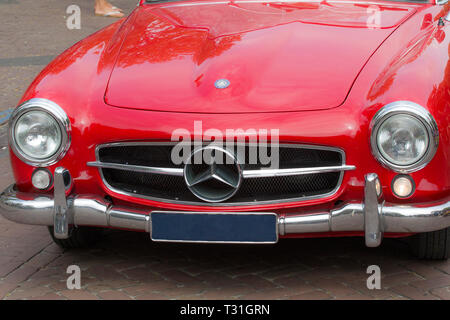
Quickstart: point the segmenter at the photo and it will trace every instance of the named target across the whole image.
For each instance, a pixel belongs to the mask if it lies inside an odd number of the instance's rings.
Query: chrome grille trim
[[[102,148],[126,146],[173,146],[181,142],[153,142],[132,141],[128,142],[116,142],[97,145],[95,152],[96,157],[96,161],[87,162],[88,166],[98,168],[101,179],[106,188],[115,193],[131,197],[160,202],[164,203],[211,207],[250,206],[258,205],[297,202],[326,198],[334,195],[340,190],[345,172],[355,170],[356,166],[350,165],[346,165],[346,157],[345,153],[342,149],[335,147],[300,144],[279,144],[279,147],[291,148],[324,150],[337,152],[341,154],[342,166],[280,169],[243,170],[248,176],[244,178],[271,177],[320,173],[335,172],[340,172],[340,176],[335,188],[331,192],[310,196],[306,196],[276,200],[260,201],[242,202],[208,203],[197,201],[185,201],[162,198],[141,194],[128,192],[111,186],[105,179],[102,169],[116,169],[126,171],[130,171],[178,176],[183,176],[185,170],[178,168],[173,168],[151,167],[111,163],[101,162],[99,153]],[[282,175],[274,175],[274,171],[278,171]],[[267,171],[266,175],[261,175],[261,171]],[[248,147],[254,145],[253,143],[247,143]],[[316,170],[323,170],[318,172]]]
[[[347,165],[343,165],[339,166],[317,167],[303,168],[281,169],[272,169],[250,170],[243,170],[243,178],[251,178],[274,177],[284,176],[303,175],[320,173],[337,172],[355,170],[356,168],[355,166]]]
[[[272,169],[250,170],[243,170],[243,178],[252,178],[275,177],[284,176],[303,175],[312,174],[355,170],[357,167],[350,165],[342,165],[340,166],[317,167],[303,168],[281,169]],[[178,176],[183,176],[183,169],[174,168],[152,167],[122,164],[102,162],[87,162],[87,166],[109,169],[114,169],[128,171],[156,174]]]
[[[88,162],[87,165],[93,167],[103,168],[108,169],[112,169],[128,171],[147,173],[154,174],[170,175],[175,176],[183,176],[183,169],[171,168],[156,167],[152,167],[132,165],[112,163],[110,163],[95,161],[97,162]]]

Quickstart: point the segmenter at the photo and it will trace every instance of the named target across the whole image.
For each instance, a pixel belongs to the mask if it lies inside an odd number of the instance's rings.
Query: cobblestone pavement
[[[118,231],[106,231],[103,240],[91,249],[64,251],[54,245],[45,227],[19,225],[0,218],[0,299],[291,299],[450,299],[450,263],[417,261],[409,255],[406,242],[399,240],[385,240],[380,248],[366,249],[361,238],[308,239],[286,240],[272,246],[202,245],[189,245],[152,243],[147,234]],[[115,20],[94,17],[91,8],[93,1],[42,0],[38,1],[0,0],[0,16],[2,23],[0,30],[0,112],[16,104],[25,89],[47,60],[86,35]],[[5,126],[0,125],[0,186],[2,190],[13,181],[7,154],[2,148],[6,143]],[[82,30],[69,31],[65,27],[65,8],[74,2],[82,7]],[[366,286],[368,265],[379,265],[382,273],[381,290],[368,290]],[[81,269],[81,290],[68,290],[66,286],[68,265],[78,265]],[[137,1],[117,0],[113,3],[130,11]],[[5,35],[11,40],[5,41]]]

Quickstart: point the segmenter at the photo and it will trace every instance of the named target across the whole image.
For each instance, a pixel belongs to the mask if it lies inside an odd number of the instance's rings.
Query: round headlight
[[[377,146],[383,157],[391,163],[402,166],[414,164],[424,156],[428,148],[429,140],[426,128],[418,119],[412,116],[402,114],[398,114],[387,119],[380,126],[377,136]]]
[[[62,134],[57,122],[51,115],[43,111],[29,111],[31,112],[24,113],[16,122],[14,133],[17,146],[27,157],[38,159],[47,159],[56,153],[60,147],[62,142]]]
[[[68,119],[63,110],[57,105],[49,100],[41,99],[31,99],[17,108],[14,112],[11,118],[10,129],[10,142],[12,149],[19,158],[28,164],[40,166],[50,165],[60,160],[67,150],[70,142],[70,124]]]
[[[372,150],[375,156],[381,163],[398,172],[410,172],[418,170],[424,167],[432,158],[436,151],[438,143],[438,131],[436,123],[429,112],[420,106],[411,102],[403,101],[390,104],[381,109],[375,116],[372,122],[372,129],[371,140]]]

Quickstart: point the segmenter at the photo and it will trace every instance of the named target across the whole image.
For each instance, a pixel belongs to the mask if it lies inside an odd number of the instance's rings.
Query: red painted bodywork
[[[386,201],[397,203],[420,203],[449,197],[450,191],[450,22],[440,27],[437,20],[449,13],[449,5],[426,4],[385,1],[376,2],[381,9],[381,28],[367,28],[368,6],[375,2],[348,1],[287,3],[181,1],[156,4],[141,3],[130,15],[83,40],[64,52],[45,68],[27,90],[21,102],[35,97],[49,99],[60,105],[69,116],[72,126],[72,145],[64,158],[49,169],[63,166],[70,170],[74,180],[74,193],[108,195],[117,203],[154,209],[217,211],[270,211],[282,214],[307,212],[317,208],[330,209],[339,201],[360,201],[363,197],[364,175],[372,171],[380,176]],[[95,160],[95,146],[109,142],[170,140],[174,129],[183,128],[193,131],[194,121],[200,120],[204,131],[211,129],[280,129],[280,142],[332,146],[345,150],[348,164],[357,166],[357,170],[346,172],[340,190],[330,197],[302,202],[234,207],[191,206],[157,202],[117,194],[104,187],[97,168],[86,167],[86,162]],[[417,186],[414,196],[404,200],[394,197],[390,188],[394,172],[380,165],[371,154],[369,140],[369,124],[375,113],[383,106],[397,100],[413,101],[427,108],[439,125],[440,143],[436,155],[427,167],[411,174]],[[11,152],[12,165],[18,188],[23,191],[36,192],[30,184],[33,167],[23,163]],[[216,90],[212,84],[219,78],[228,78],[232,84],[227,90]]]
[[[370,56],[382,42],[403,21],[416,11],[414,7],[402,6],[392,7],[382,6],[380,17],[381,27],[369,31],[365,26],[369,16],[367,4],[334,3],[331,7],[320,3],[276,4],[244,3],[231,5],[208,5],[206,10],[197,6],[171,6],[144,10],[134,17],[133,28],[124,41],[109,82],[106,95],[106,102],[113,106],[150,110],[178,112],[235,113],[320,110],[336,107],[343,103],[355,78]],[[230,80],[231,86],[226,90],[218,90],[210,84],[221,77]]]

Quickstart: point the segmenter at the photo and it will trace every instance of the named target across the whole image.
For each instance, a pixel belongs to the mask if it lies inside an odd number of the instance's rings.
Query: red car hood
[[[395,29],[400,24],[415,12],[414,6],[395,4],[385,4],[374,7],[362,2],[349,3],[331,2],[291,3],[225,2],[178,2],[164,5],[145,6],[138,9],[128,23],[132,24],[130,31],[125,39],[110,78],[104,100],[112,106],[137,109],[179,112],[234,113],[314,110],[334,108],[343,103],[356,77],[370,56]],[[225,89],[217,89],[214,82],[219,79],[227,79],[231,84]]]

